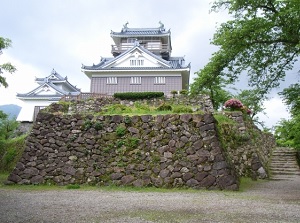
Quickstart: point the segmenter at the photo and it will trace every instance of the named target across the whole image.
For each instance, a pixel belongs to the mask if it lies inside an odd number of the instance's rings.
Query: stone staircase
[[[275,180],[292,180],[295,176],[299,177],[300,175],[300,171],[299,166],[296,159],[296,151],[290,148],[283,148],[279,147],[274,150],[271,159],[270,166],[270,171],[271,175],[270,179]]]

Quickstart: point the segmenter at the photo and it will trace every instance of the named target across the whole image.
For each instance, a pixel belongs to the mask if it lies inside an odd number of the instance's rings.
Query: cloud
[[[282,119],[289,119],[290,117],[290,115],[285,104],[284,104],[279,96],[275,96],[275,97],[265,102],[263,106],[265,107],[265,111],[266,115],[261,113],[258,116],[261,121],[265,122],[265,124],[268,128],[272,128],[274,126]]]
[[[27,64],[17,60],[16,59],[11,57],[7,54],[2,54],[1,57],[1,63],[11,62],[17,69],[17,71],[16,72],[12,74],[5,72],[1,75],[5,77],[8,84],[8,88],[4,88],[2,85],[0,88],[0,104],[21,104],[22,102],[16,98],[16,94],[19,93],[26,93],[32,90],[38,86],[34,81],[35,77],[39,77],[41,73],[39,69],[35,67],[34,68],[31,64]]]

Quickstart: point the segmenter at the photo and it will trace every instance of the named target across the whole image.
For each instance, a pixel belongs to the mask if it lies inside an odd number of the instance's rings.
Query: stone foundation
[[[238,190],[238,179],[234,169],[230,165],[225,158],[224,152],[220,146],[215,127],[215,120],[211,114],[200,115],[192,114],[176,115],[178,114],[153,116],[147,115],[130,117],[126,116],[90,116],[86,117],[78,115],[62,116],[45,113],[40,113],[30,135],[27,140],[24,154],[7,180],[21,184],[54,183],[60,185],[72,184],[76,183],[81,184],[85,183],[101,185],[112,184],[123,185],[167,187],[183,187]]]

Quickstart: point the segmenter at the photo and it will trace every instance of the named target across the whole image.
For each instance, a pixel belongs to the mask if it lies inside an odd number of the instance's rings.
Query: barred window
[[[133,59],[131,60],[130,61],[130,66],[143,66],[144,64],[144,60],[140,59]]]
[[[165,84],[166,82],[166,78],[164,77],[155,77],[154,82],[154,84]]]
[[[117,77],[107,77],[107,84],[117,84]]]
[[[131,77],[130,85],[131,84],[141,84],[141,77]]]

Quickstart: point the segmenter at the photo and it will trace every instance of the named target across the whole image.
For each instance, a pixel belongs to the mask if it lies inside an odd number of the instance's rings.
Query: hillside
[[[12,119],[17,117],[21,109],[21,107],[17,105],[13,104],[8,104],[6,105],[0,105],[0,110],[9,115],[9,118]]]

